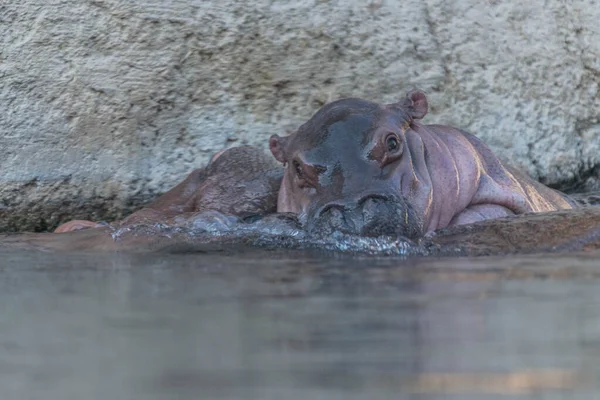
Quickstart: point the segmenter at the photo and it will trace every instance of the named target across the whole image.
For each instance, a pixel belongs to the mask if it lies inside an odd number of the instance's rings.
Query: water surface
[[[0,398],[7,399],[433,399],[495,398],[554,399],[600,398],[600,253],[489,258],[415,259],[339,256],[293,251],[255,251],[225,254],[57,254],[38,252],[5,252],[0,255]]]

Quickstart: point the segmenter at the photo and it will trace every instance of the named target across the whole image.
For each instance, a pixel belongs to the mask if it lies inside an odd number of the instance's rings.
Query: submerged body
[[[259,149],[251,146],[241,146],[224,150],[214,155],[207,166],[193,171],[183,181],[155,200],[116,224],[120,226],[143,223],[163,222],[170,223],[175,218],[181,219],[194,218],[199,214],[214,211],[228,215],[234,215],[241,218],[253,218],[275,213],[277,208],[277,197],[283,171],[272,158]],[[54,232],[63,233],[90,228],[99,228],[107,225],[83,220],[74,220],[61,225]]]
[[[250,248],[314,250],[382,255],[419,256],[476,256],[600,250],[600,207],[584,207],[573,210],[564,210],[545,213],[536,213],[488,220],[439,230],[433,235],[412,241],[388,236],[375,238],[340,234],[329,235],[309,234],[298,226],[293,218],[286,217],[274,218],[268,216],[258,222],[248,223],[239,221],[215,231],[204,223],[186,224],[180,227],[176,224],[135,224],[119,229],[106,227],[62,234],[44,233],[28,233],[16,235],[0,235],[0,251],[15,250],[36,250],[58,252],[115,252],[194,252],[222,254],[226,252],[246,251]],[[267,258],[272,257],[272,253],[264,253]]]

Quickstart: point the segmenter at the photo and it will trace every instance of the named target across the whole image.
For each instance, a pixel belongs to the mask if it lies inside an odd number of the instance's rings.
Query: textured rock
[[[592,1],[493,0],[417,1],[305,0],[301,1],[179,0],[24,0],[0,4],[0,231],[46,229],[71,218],[114,219],[127,213],[184,178],[189,171],[207,161],[212,152],[233,144],[265,144],[269,135],[292,130],[325,102],[341,97],[356,96],[378,101],[394,101],[415,86],[428,92],[432,111],[426,122],[440,122],[464,128],[483,138],[499,155],[544,182],[567,190],[600,189],[600,17],[600,8]]]

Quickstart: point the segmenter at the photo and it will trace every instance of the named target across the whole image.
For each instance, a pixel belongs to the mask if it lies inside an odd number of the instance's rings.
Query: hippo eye
[[[399,140],[394,136],[390,136],[386,139],[386,143],[387,149],[389,152],[395,152],[398,150],[399,146]]]

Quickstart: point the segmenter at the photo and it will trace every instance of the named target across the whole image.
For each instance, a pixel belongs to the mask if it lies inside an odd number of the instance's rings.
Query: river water
[[[0,253],[0,399],[12,399],[362,399],[581,399],[600,398],[600,253],[487,258],[451,258],[447,259],[339,256],[296,251],[255,251],[225,254],[62,254],[16,251]]]

